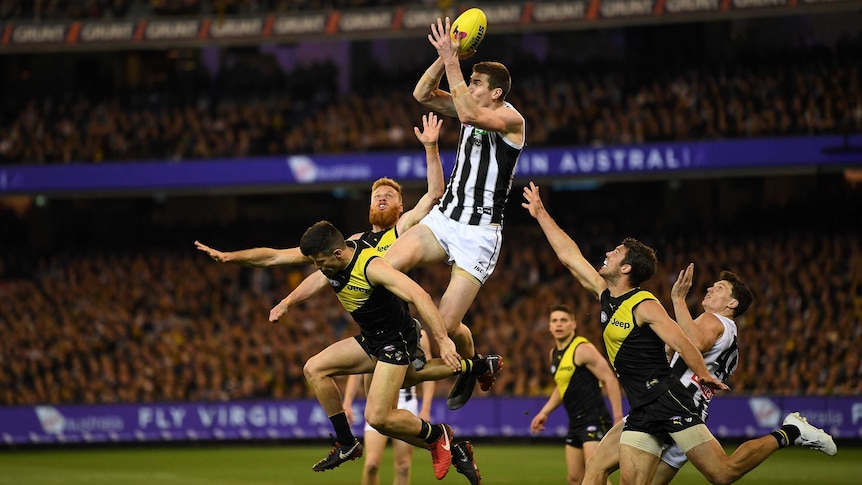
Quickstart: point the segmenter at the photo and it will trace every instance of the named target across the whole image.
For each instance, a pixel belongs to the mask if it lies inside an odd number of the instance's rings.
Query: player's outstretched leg
[[[459,374],[447,398],[447,407],[451,410],[456,410],[461,408],[468,402],[472,395],[478,376],[469,372],[468,374]]]
[[[481,485],[481,475],[474,458],[472,445],[470,441],[464,441],[452,445],[452,460],[457,472],[462,474],[467,478],[471,485]]]
[[[831,436],[823,430],[812,425],[798,412],[794,412],[787,415],[783,421],[783,425],[791,425],[797,427],[800,432],[800,436],[794,441],[794,445],[801,446],[813,449],[818,450],[830,456],[836,455],[837,451],[837,446]]]
[[[364,452],[361,444],[357,439],[354,443],[347,445],[342,445],[336,441],[328,455],[313,466],[313,471],[320,472],[330,470],[338,467],[343,463],[360,458]]]
[[[497,354],[491,354],[484,358],[484,359],[489,369],[483,374],[478,377],[478,381],[480,385],[481,390],[487,392],[492,388],[498,373],[503,369],[503,357]]]
[[[497,354],[491,354],[487,356],[478,354],[472,359],[462,361],[463,373],[458,378],[447,399],[447,407],[452,410],[457,410],[464,406],[468,401],[472,395],[476,382],[479,382],[483,391],[487,391],[491,389],[496,378],[497,373],[502,369],[503,364],[503,360],[501,356]]]
[[[453,437],[453,433],[451,427],[445,424],[437,424],[441,432],[440,436],[429,444],[435,476],[439,480],[443,480],[452,464],[451,442]]]

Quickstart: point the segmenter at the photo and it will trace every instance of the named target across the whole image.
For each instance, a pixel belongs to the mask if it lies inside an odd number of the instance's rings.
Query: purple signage
[[[171,162],[150,161],[91,164],[53,165],[0,165],[0,194],[28,193],[158,190],[220,189],[295,185],[328,185],[370,182],[385,175],[403,182],[425,180],[425,154],[415,152],[333,155],[302,155],[242,159]],[[858,165],[862,164],[862,135],[848,137],[825,136],[632,145],[610,147],[526,148],[522,154],[515,175],[520,179],[599,177],[718,170],[741,170]],[[443,149],[444,173],[450,173],[454,164],[454,151]]]
[[[0,408],[0,440],[6,444],[103,442],[274,439],[326,439],[332,431],[326,414],[315,400],[292,401],[252,401],[209,403],[182,403],[58,406],[49,405]],[[862,438],[862,396],[828,397],[811,397],[723,396],[712,401],[708,425],[717,437],[744,438],[766,434],[777,428],[788,412],[799,411],[817,426],[825,429],[837,438]],[[529,424],[545,402],[546,398],[476,397],[460,410],[450,411],[441,404],[432,407],[432,421],[449,423],[460,437],[530,437]],[[551,415],[541,437],[564,437],[568,428],[564,410],[558,409]],[[356,402],[354,410],[355,417],[362,418],[362,402]],[[362,435],[364,422],[354,424],[355,434]]]

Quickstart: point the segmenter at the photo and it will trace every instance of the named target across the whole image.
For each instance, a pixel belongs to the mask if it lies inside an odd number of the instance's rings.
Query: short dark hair
[[[574,319],[574,312],[571,307],[565,304],[560,303],[551,306],[548,313],[552,313],[556,311],[561,311],[567,314]]]
[[[628,264],[632,267],[629,276],[629,280],[632,286],[637,286],[651,278],[655,273],[657,269],[657,259],[655,251],[650,247],[636,239],[628,237],[622,241],[622,245],[627,249],[626,255],[621,264]]]
[[[754,299],[752,291],[748,287],[737,275],[729,271],[725,270],[720,273],[720,281],[727,281],[731,286],[731,296],[738,301],[738,305],[733,311],[734,318],[741,315],[749,308]]]
[[[300,250],[304,256],[309,257],[323,253],[327,254],[332,252],[336,249],[344,247],[345,243],[342,233],[330,223],[324,220],[316,223],[305,231],[300,241]]]
[[[502,89],[501,101],[505,99],[511,88],[511,76],[506,66],[501,63],[492,61],[484,61],[478,63],[473,66],[473,73],[488,75],[489,81],[489,88],[494,89],[498,88]]]

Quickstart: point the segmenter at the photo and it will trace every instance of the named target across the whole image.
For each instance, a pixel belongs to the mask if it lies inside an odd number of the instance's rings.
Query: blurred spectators
[[[170,16],[205,14],[231,15],[318,10],[389,6],[421,3],[413,0],[173,0],[0,0],[0,20],[31,20],[36,21],[66,19],[120,18],[127,16],[144,16],[154,14]]]
[[[135,90],[105,97],[106,90],[91,86],[88,94],[58,93],[52,96],[10,97],[5,100],[9,117],[0,120],[0,163],[97,162],[112,160],[226,158],[297,153],[359,152],[416,148],[410,129],[425,110],[409,95],[418,75],[414,70],[385,71],[380,65],[362,75],[354,73],[351,93],[338,93],[338,69],[331,63],[303,66],[289,73],[283,72],[274,57],[256,53],[228,56],[212,80],[200,63],[151,79]],[[756,57],[730,64],[713,64],[679,67],[627,67],[577,66],[569,60],[552,58],[541,64],[525,56],[511,66],[514,82],[509,99],[527,117],[528,143],[532,146],[589,145],[594,146],[661,141],[736,138],[862,132],[862,33],[852,39],[846,38],[831,49],[820,47],[791,49],[764,59]],[[454,146],[458,134],[456,129],[443,129],[443,146]]]
[[[304,361],[334,340],[354,334],[359,330],[328,290],[292,310],[277,326],[267,323],[268,310],[309,272],[310,268],[251,269],[215,263],[201,253],[191,253],[191,240],[168,251],[140,240],[139,250],[112,248],[110,241],[76,250],[87,238],[74,245],[64,243],[57,253],[28,259],[28,246],[14,244],[0,259],[0,368],[0,405],[311,397],[302,375]],[[740,328],[740,367],[730,382],[734,394],[833,395],[862,393],[862,363],[857,356],[862,343],[862,239],[859,226],[845,223],[858,219],[859,194],[849,198],[840,190],[822,185],[837,209],[821,212],[825,202],[798,202],[770,210],[739,207],[740,218],[725,222],[705,214],[676,227],[667,216],[674,208],[655,208],[656,219],[634,218],[615,226],[596,212],[562,210],[613,199],[629,205],[640,197],[637,187],[627,183],[625,191],[549,194],[547,202],[563,227],[580,241],[586,258],[596,264],[625,236],[633,235],[656,247],[660,262],[659,273],[644,285],[669,305],[670,288],[680,269],[694,261],[696,279],[688,301],[694,314],[699,314],[701,298],[722,269],[735,271],[751,286],[756,298],[750,310],[736,321]],[[597,317],[599,306],[560,264],[538,227],[520,213],[506,227],[506,244],[497,269],[466,317],[480,351],[502,353],[508,362],[492,394],[546,396],[552,385],[546,354],[552,343],[547,327],[548,307],[561,301],[572,306],[579,321],[579,333],[603,348]],[[415,271],[412,276],[437,299],[449,279],[449,267],[440,265]],[[26,240],[26,227],[4,214],[3,241]],[[168,229],[148,228],[137,216],[140,234],[157,234]],[[136,239],[136,233],[125,233],[124,243]],[[695,184],[690,192],[708,192]],[[806,179],[801,184],[824,184]],[[442,395],[450,386],[440,385]]]

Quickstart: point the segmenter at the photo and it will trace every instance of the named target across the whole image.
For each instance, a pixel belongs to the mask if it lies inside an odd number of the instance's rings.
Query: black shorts
[[[419,341],[419,334],[412,318],[409,326],[404,326],[401,330],[385,332],[377,335],[362,333],[355,337],[359,344],[367,354],[381,362],[397,365],[406,365],[411,364],[416,353]]]
[[[566,445],[578,448],[582,448],[585,442],[596,441],[600,441],[604,436],[613,424],[611,417],[606,408],[605,408],[579,416],[573,419],[570,416],[568,433],[566,437]]]
[[[666,442],[671,442],[669,434],[684,430],[697,425],[704,423],[692,400],[690,393],[680,386],[672,386],[655,400],[631,410],[625,422],[624,431],[637,431],[649,434],[660,438]]]

